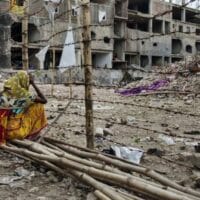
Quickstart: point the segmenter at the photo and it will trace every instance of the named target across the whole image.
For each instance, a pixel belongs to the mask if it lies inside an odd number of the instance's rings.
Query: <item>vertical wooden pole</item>
[[[68,12],[68,27],[71,27],[71,11],[72,7],[71,4],[71,0],[66,1],[68,2],[67,6],[68,10],[67,14]],[[70,93],[69,91],[70,95],[70,99],[71,99],[73,94],[72,91],[72,70],[70,67],[69,72],[69,85]]]
[[[79,46],[80,45],[81,59],[80,65],[81,64],[85,61],[82,60],[84,60],[83,55],[83,45],[82,41],[83,39],[82,34],[82,30],[80,29],[78,29],[78,37],[80,42]],[[81,27],[81,18],[80,20],[82,12],[80,8],[78,13],[77,20],[77,26],[80,27]],[[78,5],[78,0],[76,0],[76,5]]]
[[[28,20],[29,8],[29,0],[25,0],[27,1],[24,1],[24,15],[22,21],[22,62],[23,68],[24,70],[28,70],[29,68],[28,51],[28,22],[29,18]]]
[[[91,33],[90,26],[91,22],[90,9],[90,0],[82,0],[83,16],[83,45],[84,59],[84,63],[85,83],[85,107],[86,127],[86,133],[87,147],[93,149],[94,147],[94,136],[93,117],[93,110],[92,91],[92,66],[91,47]]]
[[[53,96],[54,90],[55,76],[55,50],[54,39],[55,35],[54,37],[55,33],[54,20],[53,18],[53,21],[51,23],[52,37],[52,77],[51,92],[51,96]]]

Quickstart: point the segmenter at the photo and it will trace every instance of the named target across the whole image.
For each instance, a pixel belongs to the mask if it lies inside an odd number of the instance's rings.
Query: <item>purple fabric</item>
[[[120,91],[116,91],[116,93],[118,93],[124,96],[131,96],[146,92],[153,91],[154,91],[160,88],[161,87],[163,87],[169,83],[169,80],[163,79],[165,80],[159,80],[154,82],[150,85],[136,87],[136,88],[127,89]]]

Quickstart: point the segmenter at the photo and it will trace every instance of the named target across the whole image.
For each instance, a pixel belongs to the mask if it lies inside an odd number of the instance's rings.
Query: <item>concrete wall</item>
[[[1,0],[0,3],[0,13],[2,14],[3,13],[7,13],[9,9],[10,5],[10,1],[6,0]]]
[[[123,77],[125,73],[125,71],[124,70],[104,69],[98,68],[100,69],[93,69],[93,83],[99,85],[108,85],[119,84]],[[39,70],[41,71],[36,71],[32,72],[34,75],[36,79],[36,81],[43,83],[50,84],[52,80],[52,71],[50,70],[47,71],[43,70]],[[79,67],[75,67],[77,68],[72,68],[72,81],[75,82],[84,82],[84,69]],[[53,74],[55,75],[55,80],[57,84],[68,83],[69,83],[69,73],[67,70],[64,72],[57,71]],[[133,77],[141,77],[145,76],[145,74],[141,72],[130,70],[128,70],[128,73]]]

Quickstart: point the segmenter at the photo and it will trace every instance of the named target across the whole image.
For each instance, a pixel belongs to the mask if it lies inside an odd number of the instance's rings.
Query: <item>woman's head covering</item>
[[[26,98],[30,96],[29,89],[29,75],[24,71],[20,71],[14,76],[5,81],[4,86],[4,95],[5,95],[12,98]]]

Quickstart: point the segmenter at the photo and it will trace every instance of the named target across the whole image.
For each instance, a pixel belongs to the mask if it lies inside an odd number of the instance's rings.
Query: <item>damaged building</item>
[[[200,53],[200,15],[198,9],[191,8],[184,6],[183,1],[181,5],[158,0],[91,0],[91,23],[92,55],[93,68],[123,69],[133,65],[137,65],[146,68],[156,65],[160,66],[182,60],[189,55],[193,56]],[[2,0],[0,3],[0,40],[1,44],[0,57],[0,68],[11,68],[18,69],[22,68],[22,51],[23,45],[22,37],[23,33],[22,28],[22,24],[24,7],[23,0],[13,0],[15,1]],[[35,55],[39,50],[51,42],[52,29],[48,14],[44,7],[44,1],[40,0],[30,0],[29,5],[28,42],[29,69],[39,69],[39,62]],[[71,15],[72,27],[77,27],[81,25],[81,20],[78,0],[71,0],[71,8],[68,8],[67,0],[64,0],[56,11],[55,20],[54,48],[56,57],[54,65],[58,66],[62,52],[69,20],[67,11],[70,10]],[[74,36],[76,57],[76,63],[79,67],[82,62],[80,38],[81,34],[81,30],[77,28],[74,32]],[[50,47],[46,55],[44,65],[44,69],[48,69],[52,67],[52,47]]]

